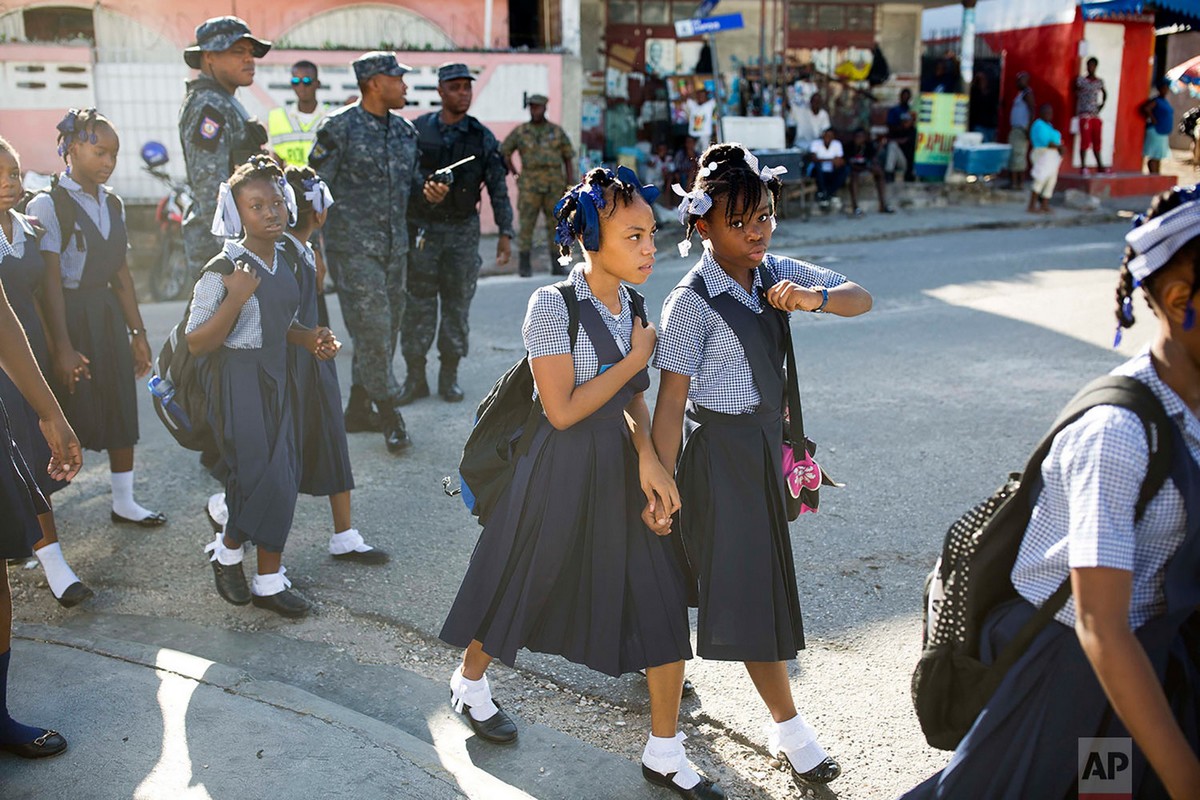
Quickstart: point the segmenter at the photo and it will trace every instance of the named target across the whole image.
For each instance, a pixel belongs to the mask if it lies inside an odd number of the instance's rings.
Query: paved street
[[[1136,350],[1152,331],[1145,309],[1119,353],[1112,351],[1113,295],[1125,224],[963,232],[799,248],[802,230],[781,225],[776,252],[804,257],[843,272],[875,294],[875,309],[857,320],[797,314],[794,323],[808,431],[823,466],[848,486],[823,492],[822,511],[795,522],[792,532],[809,646],[793,669],[799,704],[843,769],[836,796],[864,800],[890,798],[944,764],[948,755],[926,747],[911,710],[907,687],[918,649],[921,588],[948,524],[1018,467],[1060,407],[1080,385]],[[477,401],[521,352],[520,323],[529,294],[544,276],[531,280],[505,276],[482,280],[473,309],[472,351],[460,376],[469,401],[456,407],[431,398],[404,410],[416,447],[401,459],[387,455],[380,435],[352,435],[355,523],[369,541],[392,552],[390,566],[367,568],[333,563],[325,551],[331,517],[323,499],[302,498],[284,560],[295,586],[318,603],[314,618],[297,623],[219,600],[201,547],[210,538],[201,503],[217,487],[192,456],[174,445],[142,396],[137,495],[144,505],[167,512],[171,523],[157,532],[119,530],[108,522],[108,471],[93,453],[74,485],[56,496],[64,552],[99,595],[84,608],[65,612],[53,602],[39,571],[10,568],[22,638],[14,648],[13,673],[27,688],[15,710],[32,712],[47,684],[20,677],[21,658],[48,651],[29,639],[96,636],[179,650],[305,690],[441,747],[448,723],[442,687],[458,654],[435,640],[479,530],[458,500],[443,496],[440,479],[453,471]],[[641,787],[635,764],[649,723],[643,679],[613,680],[549,657],[523,655],[517,671],[499,668],[493,678],[497,696],[531,730],[514,757],[456,739],[455,755],[537,798],[667,797]],[[790,797],[786,775],[769,767],[762,753],[766,715],[740,665],[694,661],[687,667],[698,697],[683,704],[690,748],[702,770],[726,783],[731,798]],[[659,235],[659,265],[644,290],[653,311],[691,263],[677,258],[674,227]],[[65,696],[90,690],[81,683],[56,687],[52,724],[80,743],[106,734],[103,719],[73,719]],[[152,342],[160,342],[183,310],[178,302],[143,307]],[[0,764],[0,796],[7,775],[71,769],[71,752],[49,765]],[[114,794],[88,792],[77,797],[131,797],[136,779]],[[349,347],[338,358],[344,389],[349,385]],[[187,796],[231,797],[232,790]]]

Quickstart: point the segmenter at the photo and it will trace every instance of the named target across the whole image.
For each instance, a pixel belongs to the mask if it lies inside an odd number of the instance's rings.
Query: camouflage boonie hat
[[[184,49],[184,59],[188,66],[194,69],[200,69],[201,52],[222,52],[229,49],[240,40],[247,39],[252,43],[254,58],[262,58],[271,48],[271,42],[261,40],[251,35],[250,29],[246,22],[236,16],[224,16],[209,19],[196,28],[196,45]]]
[[[394,53],[382,51],[374,51],[363,54],[352,63],[356,78],[360,82],[379,74],[394,77],[402,76],[413,70],[409,66],[399,63]]]

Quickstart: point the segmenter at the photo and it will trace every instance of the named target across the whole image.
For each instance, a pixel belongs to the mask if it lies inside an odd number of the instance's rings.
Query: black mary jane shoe
[[[342,554],[330,554],[333,559],[341,562],[354,563],[365,565],[382,565],[389,562],[390,556],[384,551],[374,548],[370,550],[364,551],[352,551]]]
[[[72,608],[93,597],[95,592],[80,581],[76,581],[66,588],[61,597],[55,597],[58,603],[65,608]]]
[[[311,610],[311,603],[302,594],[290,589],[268,596],[252,595],[251,601],[256,607],[272,611],[286,618],[300,618],[306,616]]]
[[[65,751],[68,747],[67,742],[63,736],[55,731],[47,729],[39,736],[30,742],[15,744],[0,744],[0,751],[8,752],[26,759],[37,759],[46,758],[58,755]]]
[[[152,512],[145,518],[138,520],[123,517],[112,510],[111,515],[112,522],[120,524],[128,524],[146,528],[160,527],[167,522],[166,516],[160,512]]]
[[[244,574],[243,566],[241,562],[231,565],[225,565],[214,559],[211,563],[213,570],[217,592],[226,601],[234,605],[243,606],[249,604],[252,599],[251,593]]]
[[[646,781],[658,786],[670,789],[686,800],[723,800],[725,794],[722,788],[716,782],[703,778],[693,787],[685,789],[674,783],[673,779],[676,773],[662,774],[642,764],[642,775]]]
[[[469,714],[470,706],[463,705],[461,713],[466,719],[475,734],[486,741],[497,744],[509,744],[515,742],[518,737],[518,730],[514,722],[493,699],[498,709],[496,714],[484,721],[477,721]],[[451,701],[453,705],[453,692],[451,692]]]
[[[786,755],[781,753],[779,757],[788,764],[792,774],[793,782],[803,789],[807,785],[822,785],[830,783],[841,775],[840,765],[831,757],[827,757],[815,767],[805,772],[801,773],[792,766]]]

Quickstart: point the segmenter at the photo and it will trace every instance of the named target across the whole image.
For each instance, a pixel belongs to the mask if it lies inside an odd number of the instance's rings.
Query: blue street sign
[[[677,37],[684,38],[715,33],[717,32],[745,28],[741,13],[732,14],[700,19],[690,19],[678,20],[674,23]]]
[[[701,18],[708,17],[713,11],[718,4],[720,0],[704,0],[700,4],[693,16],[695,18]]]

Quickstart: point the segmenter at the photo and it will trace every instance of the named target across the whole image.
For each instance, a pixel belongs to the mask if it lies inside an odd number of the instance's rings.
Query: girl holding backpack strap
[[[7,141],[0,138],[0,242],[0,279],[11,306],[25,332],[35,358],[44,375],[50,371],[50,354],[36,296],[44,280],[45,263],[38,245],[38,229],[32,219],[15,211],[13,206],[22,194],[21,174],[18,154]],[[10,431],[17,446],[31,466],[37,485],[47,502],[47,509],[37,516],[42,535],[32,548],[41,564],[53,596],[63,607],[73,607],[93,596],[92,590],[80,581],[65,559],[58,541],[54,512],[49,506],[50,495],[67,485],[65,481],[51,476],[43,467],[50,461],[50,451],[40,429],[40,418],[12,381],[0,372],[0,397],[8,414]]]
[[[333,358],[340,346],[327,328],[308,329],[295,322],[301,293],[281,239],[296,202],[279,167],[268,156],[255,156],[237,168],[221,190],[212,234],[228,238],[245,232],[241,239],[227,238],[223,251],[208,265],[196,283],[186,331],[188,349],[197,359],[197,373],[209,398],[209,418],[220,456],[211,473],[224,483],[229,517],[222,530],[205,549],[210,552],[217,592],[234,605],[253,604],[287,617],[304,617],[312,607],[307,599],[293,590],[280,560],[293,520],[299,482],[287,344],[299,344],[320,361]],[[241,564],[247,539],[257,545],[257,573],[248,587]]]
[[[138,436],[136,380],[150,372],[151,355],[126,258],[127,242],[123,201],[105,184],[115,168],[120,142],[114,125],[94,109],[71,109],[58,124],[59,152],[67,166],[50,193],[40,193],[29,202],[28,211],[47,229],[39,244],[46,262],[43,304],[52,353],[56,388],[63,409],[86,449],[108,451],[112,494],[111,520],[115,523],[155,528],[167,522],[164,514],[147,509],[134,501],[134,449]]]
[[[662,371],[652,436],[664,464],[675,466],[681,501],[679,523],[682,552],[698,612],[697,654],[703,658],[742,661],[773,719],[767,736],[772,753],[785,753],[796,783],[827,783],[840,775],[840,766],[817,744],[815,731],[795,709],[786,665],[805,644],[788,524],[782,466],[785,338],[791,335],[786,312],[805,311],[854,316],[870,310],[872,299],[864,289],[829,269],[768,253],[780,193],[782,168],[759,167],[756,157],[739,144],[716,144],[704,152],[693,188],[672,187],[683,198],[677,210],[687,236],[679,251],[686,257],[694,230],[704,239],[704,255],[666,299],[654,364]]]
[[[655,328],[644,318],[634,319],[641,297],[621,283],[644,284],[654,268],[654,187],[642,187],[632,171],[622,167],[615,172],[595,168],[556,206],[556,238],[567,264],[572,243],[581,242],[586,263],[576,266],[567,280],[578,301],[578,335],[573,345],[567,301],[556,286],[542,287],[531,296],[522,331],[542,410],[527,453],[517,457],[508,489],[489,513],[462,584],[440,635],[445,642],[466,648],[462,663],[450,680],[451,700],[479,737],[499,744],[517,740],[516,725],[492,698],[485,671],[494,657],[512,666],[519,648],[559,655],[614,677],[646,668],[650,690],[652,731],[641,761],[644,779],[695,800],[725,797],[719,786],[700,777],[688,764],[677,729],[684,663],[691,655],[683,578],[666,537],[679,502],[674,483],[655,452],[649,434],[649,413],[643,394],[650,384],[646,366],[655,344]]]
[[[1118,333],[1134,323],[1132,298],[1140,287],[1158,323],[1151,345],[1112,372],[1142,382],[1157,397],[1172,424],[1155,435],[1170,438],[1171,475],[1138,518],[1134,513],[1151,458],[1146,428],[1134,411],[1109,405],[1095,407],[1058,433],[1041,468],[1042,487],[1010,576],[1019,597],[993,610],[980,633],[981,657],[987,664],[1069,577],[1071,596],[1006,675],[945,768],[905,795],[905,799],[1065,797],[1106,791],[1107,757],[1100,751],[1101,770],[1079,765],[1080,743],[1094,738],[1133,738],[1132,796],[1139,798],[1200,798],[1200,580],[1200,331],[1196,323],[1200,270],[1200,193],[1195,186],[1160,194],[1129,234],[1117,292]]]

